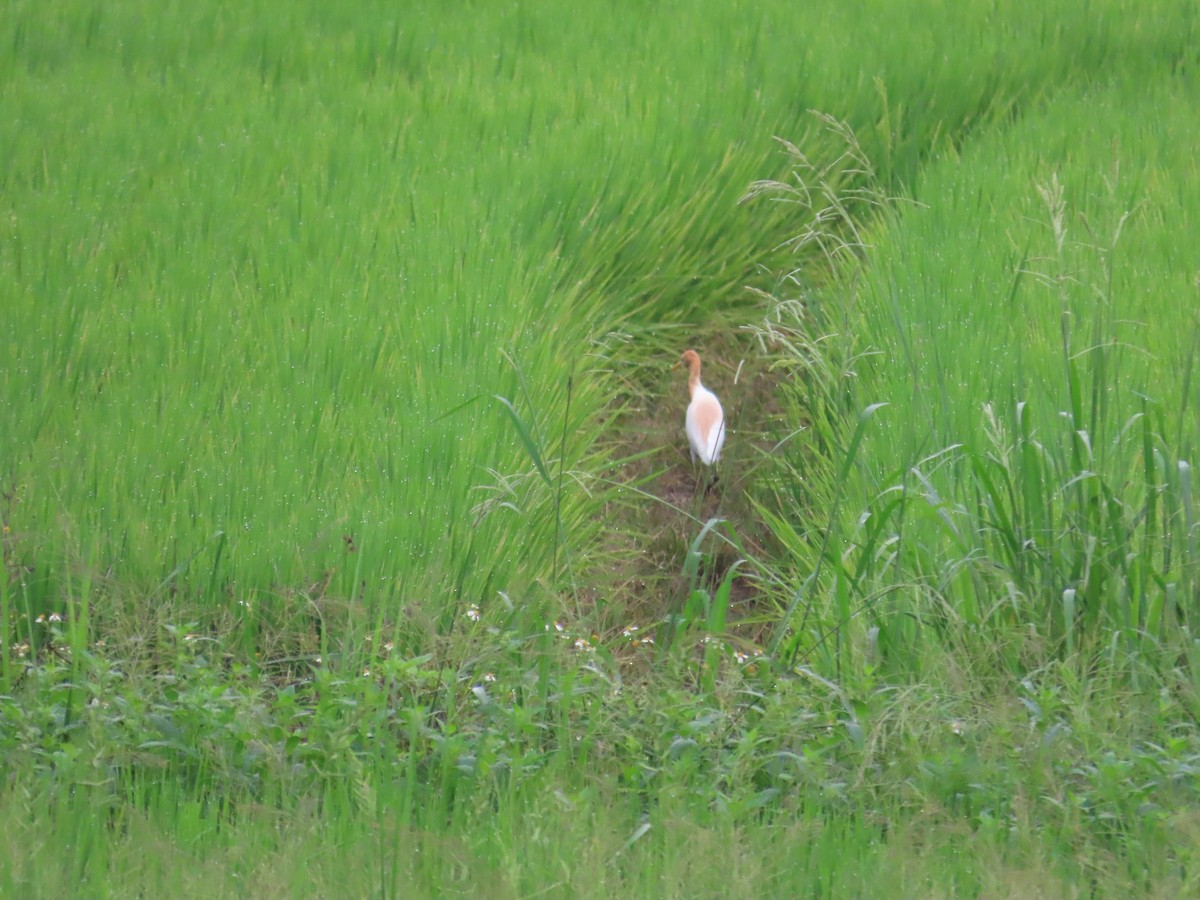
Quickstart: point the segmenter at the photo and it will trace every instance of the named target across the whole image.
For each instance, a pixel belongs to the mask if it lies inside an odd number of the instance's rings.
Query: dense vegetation
[[[518,897],[1184,897],[1200,892],[1200,535],[1191,470],[1200,442],[1200,274],[1194,250],[1200,215],[1200,12],[1183,0],[1010,3],[728,2],[227,4],[14,0],[0,17],[0,340],[0,547],[0,897]],[[686,457],[679,351],[696,346],[731,426],[716,486],[706,493]]]

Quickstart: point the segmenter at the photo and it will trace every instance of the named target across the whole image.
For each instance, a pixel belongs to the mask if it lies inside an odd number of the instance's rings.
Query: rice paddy
[[[734,3],[294,4],[16,2],[0,18],[0,284],[0,549],[0,896],[9,897],[1056,897],[1190,897],[1200,888],[1200,536],[1192,474],[1200,441],[1200,272],[1193,249],[1200,216],[1200,17],[1189,2]],[[697,348],[728,428],[714,478],[689,460],[680,352]]]

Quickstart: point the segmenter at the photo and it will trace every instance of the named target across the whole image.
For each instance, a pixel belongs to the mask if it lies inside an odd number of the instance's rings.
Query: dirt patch
[[[769,536],[753,509],[754,474],[781,434],[777,378],[749,343],[736,334],[708,342],[682,340],[656,357],[660,362],[630,365],[624,380],[630,393],[622,398],[625,410],[614,430],[612,457],[621,461],[611,476],[627,487],[620,502],[608,511],[610,523],[601,576],[607,614],[601,628],[650,627],[681,607],[690,588],[684,565],[690,547],[712,518],[723,520],[701,540],[700,586],[715,592],[730,568],[744,558],[769,558]],[[704,360],[703,381],[723,401],[728,431],[720,462],[711,469],[691,461],[683,425],[688,398],[686,371],[673,365],[680,352],[690,346],[700,351]],[[742,563],[731,584],[730,631],[752,639],[760,630],[749,623],[762,621],[771,606],[751,563]]]

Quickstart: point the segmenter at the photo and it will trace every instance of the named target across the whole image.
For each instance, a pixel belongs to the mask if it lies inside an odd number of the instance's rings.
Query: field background
[[[13,2],[0,13],[0,524],[0,897],[419,897],[1184,897],[1200,892],[1200,535],[1191,467],[1199,448],[1200,14],[1191,2],[646,2],[175,3]],[[731,420],[719,479],[708,492],[689,464],[681,428],[686,391],[677,356],[693,345]]]

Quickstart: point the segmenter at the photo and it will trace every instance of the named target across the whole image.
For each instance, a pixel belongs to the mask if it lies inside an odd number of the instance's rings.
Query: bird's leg
[[[704,496],[708,496],[719,481],[719,472],[714,469],[706,469],[705,476]]]
[[[693,464],[693,472],[695,477],[694,492],[694,496],[705,497],[708,495],[719,478],[719,475],[714,468],[706,466],[698,467]]]

